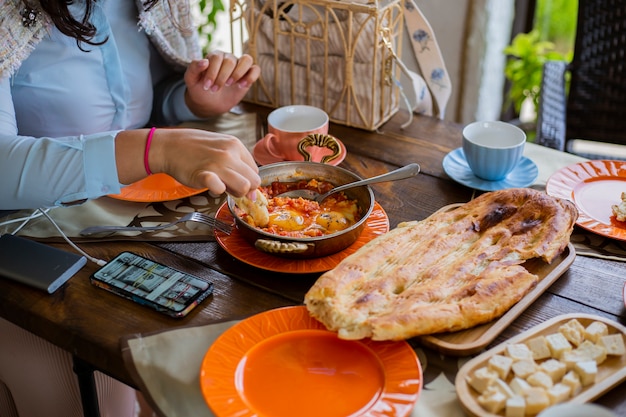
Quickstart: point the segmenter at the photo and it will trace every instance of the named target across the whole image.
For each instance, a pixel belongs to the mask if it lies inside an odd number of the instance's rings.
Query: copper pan
[[[374,195],[370,186],[362,186],[345,191],[346,197],[356,200],[363,215],[359,221],[350,227],[338,232],[320,237],[298,238],[280,236],[265,232],[250,225],[239,217],[234,210],[235,204],[232,198],[228,196],[228,206],[235,219],[236,226],[244,238],[259,250],[275,255],[291,258],[314,258],[334,254],[346,248],[356,241],[361,234],[374,207]],[[275,181],[286,182],[314,179],[327,181],[337,186],[363,179],[361,177],[343,168],[331,165],[314,162],[282,162],[263,166],[259,170],[263,185],[268,185]]]

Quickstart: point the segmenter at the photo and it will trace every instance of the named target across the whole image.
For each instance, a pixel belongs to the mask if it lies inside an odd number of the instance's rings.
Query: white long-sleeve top
[[[53,27],[11,77],[0,80],[0,210],[48,207],[120,192],[115,161],[114,138],[120,130],[144,127],[150,120],[154,105],[160,123],[169,124],[196,119],[184,103],[184,85],[181,74],[172,81],[173,69],[161,58],[137,23],[138,10],[133,2],[128,0],[105,0],[94,3],[92,22],[98,29],[98,39],[109,38],[102,46],[82,45],[88,52],[80,50],[75,40],[64,35]],[[82,16],[81,4],[71,5],[74,16]],[[157,84],[161,85],[158,96],[153,95]]]

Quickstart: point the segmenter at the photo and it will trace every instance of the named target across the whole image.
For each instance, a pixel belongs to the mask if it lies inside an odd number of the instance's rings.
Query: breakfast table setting
[[[22,211],[4,217],[0,232],[16,234],[72,251],[56,227],[81,248],[95,257],[109,260],[125,249],[156,260],[214,283],[214,294],[184,317],[174,319],[93,286],[89,278],[99,267],[90,263],[52,295],[6,280],[0,280],[0,316],[71,352],[77,362],[87,366],[87,379],[81,379],[85,415],[98,416],[97,399],[90,395],[90,372],[101,371],[140,390],[160,417],[255,415],[250,398],[290,415],[307,415],[307,401],[314,405],[325,401],[329,411],[353,406],[349,415],[376,416],[482,416],[504,415],[475,410],[476,396],[459,390],[458,376],[480,355],[547,322],[565,316],[606,320],[614,331],[622,331],[626,318],[624,294],[626,270],[626,227],[610,219],[611,205],[620,203],[618,189],[626,175],[618,161],[594,161],[524,141],[512,174],[501,180],[484,180],[473,175],[463,151],[463,126],[432,117],[416,115],[409,126],[402,111],[373,132],[330,122],[314,134],[331,136],[336,140],[311,151],[308,157],[368,179],[417,162],[420,173],[406,179],[372,184],[373,208],[355,242],[337,253],[311,259],[290,258],[261,251],[241,237],[241,225],[235,223],[226,196],[214,197],[205,190],[188,189],[168,178],[148,178],[144,183],[127,186],[122,195],[110,196],[69,207],[51,209],[47,214],[56,222],[55,226],[44,216]],[[388,346],[370,342],[362,353],[382,362],[385,389],[362,382],[336,388],[337,396],[318,398],[327,393],[319,383],[302,381],[303,387],[287,387],[276,397],[267,374],[255,388],[248,388],[245,401],[238,399],[243,388],[229,386],[243,356],[276,337],[294,331],[321,330],[320,324],[311,320],[303,305],[304,296],[319,277],[369,242],[408,221],[419,221],[473,200],[491,191],[516,187],[528,188],[573,201],[580,214],[566,249],[551,263],[531,261],[524,265],[543,279],[538,286],[498,320],[460,332],[411,338]],[[227,115],[207,121],[188,123],[187,127],[217,130],[240,137],[262,168],[288,160],[278,156],[267,137],[281,135],[267,126],[272,109],[244,102]],[[582,402],[596,403],[618,415],[626,415],[626,401],[622,394],[626,359],[614,360],[597,388],[589,388]],[[166,224],[197,210],[232,226],[232,231],[220,230],[215,226],[185,222],[161,230],[145,232],[130,229],[91,235],[84,230],[93,226],[142,227]],[[301,408],[283,410],[277,404],[286,403],[289,396],[300,398]],[[259,352],[259,367],[268,360]],[[400,383],[392,379],[394,374],[402,374]],[[391,348],[406,349],[390,354]],[[383,394],[368,394],[372,389]]]

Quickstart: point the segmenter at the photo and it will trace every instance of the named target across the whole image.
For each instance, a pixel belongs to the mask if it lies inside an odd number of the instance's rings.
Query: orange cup
[[[320,134],[327,134],[329,126],[329,116],[321,109],[313,106],[303,105],[291,105],[278,108],[271,112],[268,117],[268,128],[269,132],[264,138],[267,151],[273,156],[282,160],[297,161],[302,161],[305,159],[298,150],[298,145],[301,140],[308,135],[317,133]]]

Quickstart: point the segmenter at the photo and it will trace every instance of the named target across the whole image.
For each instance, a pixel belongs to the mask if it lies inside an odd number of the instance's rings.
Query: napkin
[[[122,339],[122,349],[125,362],[139,388],[156,413],[162,417],[214,417],[201,393],[199,374],[202,361],[207,350],[222,333],[238,321],[230,321],[213,324],[170,330],[148,335],[134,335]],[[459,367],[464,364],[465,359],[450,358],[418,346],[413,346],[419,358],[423,373],[423,387],[411,417],[465,417],[456,395],[454,379]]]
[[[109,197],[90,200],[80,205],[65,207],[57,207],[50,210],[48,214],[65,234],[76,242],[112,240],[136,240],[139,235],[143,241],[200,241],[215,240],[211,230],[206,226],[190,222],[178,224],[175,228],[157,232],[117,232],[113,234],[94,237],[80,237],[80,231],[87,227],[99,225],[130,226],[154,226],[169,223],[192,211],[198,211],[214,216],[219,207],[224,203],[225,197],[217,198],[211,197],[207,191],[200,194],[171,201],[146,203],[121,200]],[[183,123],[181,127],[207,130],[225,133],[238,137],[250,151],[253,147],[261,133],[261,122],[255,113],[240,113],[235,110],[218,117],[197,122]],[[45,217],[40,215],[28,221],[25,227],[21,222],[6,222],[39,214],[32,210],[21,210],[8,216],[0,218],[0,234],[16,232],[20,235],[53,242],[63,240],[61,235],[54,225]]]
[[[213,216],[225,201],[225,197],[215,198],[206,193],[167,202],[141,203],[122,201],[107,197],[88,201],[81,205],[66,207],[59,207],[51,209],[48,214],[65,235],[77,242],[112,240],[136,240],[139,235],[143,241],[203,241],[214,240],[212,229],[205,225],[189,222],[177,224],[175,227],[153,232],[120,232],[82,237],[79,232],[86,227],[98,225],[133,226],[154,226],[169,223],[192,211],[202,212]],[[58,242],[63,241],[61,234],[46,216],[40,215],[30,220],[21,230],[22,222],[10,223],[0,227],[0,234],[18,231],[18,235],[50,242]],[[23,210],[1,219],[4,223],[26,217],[36,212]]]

